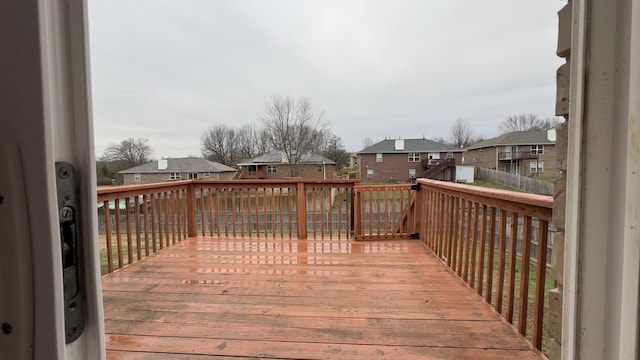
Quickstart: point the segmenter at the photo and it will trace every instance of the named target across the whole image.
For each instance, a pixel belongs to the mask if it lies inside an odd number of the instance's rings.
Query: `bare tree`
[[[373,140],[369,137],[365,137],[362,141],[363,149],[371,146],[372,144],[373,146]]]
[[[201,139],[202,143],[202,154],[206,159],[228,165],[232,165],[237,156],[237,144],[236,139],[237,135],[235,130],[223,124],[221,124],[212,126],[204,132]]]
[[[520,131],[525,131],[546,130],[554,128],[560,121],[556,118],[541,119],[538,115],[532,114],[520,114],[508,117],[499,124],[498,128],[502,133],[506,133]]]
[[[269,149],[266,141],[266,137],[263,130],[258,129],[257,125],[251,124],[244,124],[237,132],[238,153],[237,156],[238,160],[243,159],[252,158],[260,154],[264,153]]]
[[[323,133],[327,126],[322,121],[322,112],[314,109],[309,99],[305,98],[293,99],[289,97],[273,96],[265,103],[265,109],[259,117],[263,122],[269,142],[273,149],[282,151],[287,158],[292,176],[298,176],[298,165],[303,155],[309,153],[318,153],[323,141]]]
[[[149,144],[149,140],[144,138],[128,138],[123,140],[119,144],[112,143],[108,145],[103,154],[101,160],[111,163],[118,163],[118,167],[124,169],[143,164],[149,161],[153,150]]]
[[[468,120],[456,119],[452,125],[450,129],[450,144],[455,146],[459,148],[464,148],[475,142],[473,135],[474,132],[472,127]]]

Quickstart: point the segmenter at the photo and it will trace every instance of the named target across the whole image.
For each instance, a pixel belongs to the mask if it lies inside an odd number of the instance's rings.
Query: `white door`
[[[0,79],[0,165],[2,173],[0,183],[0,359],[104,359],[104,331],[96,233],[96,205],[95,170],[90,101],[86,14],[86,0],[49,1],[25,0],[0,2]]]
[[[439,164],[440,160],[440,153],[436,152],[437,153],[428,153],[428,157],[427,155],[429,165],[434,165]]]

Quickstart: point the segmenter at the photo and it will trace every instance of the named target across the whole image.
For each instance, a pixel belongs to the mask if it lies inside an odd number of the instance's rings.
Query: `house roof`
[[[237,164],[239,165],[247,165],[270,164],[288,164],[286,156],[282,151],[275,150],[264,154],[259,156],[252,159],[247,159],[242,161]],[[335,164],[334,161],[317,154],[303,154],[298,164]]]
[[[161,159],[167,161],[167,169],[159,169],[158,166],[159,160],[154,161],[138,166],[120,171],[119,173],[125,174],[132,173],[165,173],[178,172],[182,173],[189,172],[209,172],[213,173],[230,172],[236,172],[237,170],[228,166],[201,158],[190,157],[188,158],[179,158]]]
[[[549,140],[548,132],[545,130],[543,131],[523,131],[507,133],[494,138],[484,140],[478,143],[472,145],[466,148],[468,150],[472,150],[490,147],[516,145],[551,145],[555,144],[555,140]]]
[[[461,152],[466,150],[457,147],[426,139],[404,139],[404,145],[403,150],[396,150],[396,139],[385,139],[360,151],[359,154],[378,153],[412,153],[417,152],[421,153],[430,152]]]

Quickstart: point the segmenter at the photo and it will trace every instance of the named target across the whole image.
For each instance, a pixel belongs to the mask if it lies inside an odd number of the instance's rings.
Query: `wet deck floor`
[[[357,242],[352,240],[226,239],[200,237],[191,238],[103,278],[107,359],[445,359],[541,359],[540,355],[469,288],[416,240]]]

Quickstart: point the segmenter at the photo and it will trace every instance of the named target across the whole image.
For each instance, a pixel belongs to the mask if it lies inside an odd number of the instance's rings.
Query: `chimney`
[[[396,139],[395,142],[395,150],[400,151],[404,150],[404,139]]]
[[[550,141],[556,141],[556,130],[554,129],[550,129],[548,130],[547,131],[547,140]]]
[[[166,170],[168,167],[168,160],[166,159],[159,159],[158,162],[158,170]]]

